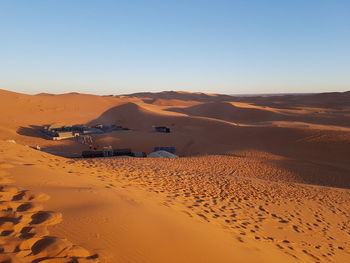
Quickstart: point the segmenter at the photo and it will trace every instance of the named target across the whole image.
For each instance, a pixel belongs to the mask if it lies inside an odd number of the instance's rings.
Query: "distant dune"
[[[197,92],[199,93],[194,93],[182,91],[163,91],[165,92],[153,93],[149,92],[137,93],[126,95],[122,95],[124,96],[140,98],[144,98],[173,100],[194,101],[214,101],[223,100],[227,99],[228,100],[232,99],[232,97],[228,95],[212,94],[203,93]]]
[[[241,97],[242,101],[251,102],[261,105],[273,106],[280,107],[289,107],[304,106],[311,107],[330,108],[334,108],[338,109],[344,107],[350,107],[350,91],[345,92],[335,92],[315,94],[302,94],[294,95],[272,96],[267,96],[245,97]]]

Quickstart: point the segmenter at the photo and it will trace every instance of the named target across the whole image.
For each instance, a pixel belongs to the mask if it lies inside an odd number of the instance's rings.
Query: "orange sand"
[[[233,262],[346,262],[350,260],[350,228],[349,224],[350,198],[349,162],[350,150],[350,106],[346,99],[348,93],[302,96],[298,100],[289,96],[265,98],[236,98],[222,95],[167,92],[156,94],[147,93],[116,97],[75,94],[54,95],[44,94],[32,96],[0,90],[0,179],[3,186],[0,191],[1,212],[0,229],[1,263],[12,257],[12,262]],[[176,146],[182,159],[68,159],[26,147],[40,145],[43,150],[65,155],[78,153],[88,147],[75,140],[53,142],[43,138],[36,126],[55,122],[68,124],[91,123],[119,124],[133,129],[94,136],[96,146],[112,145],[117,148],[131,147],[136,151],[151,151],[154,146],[163,145]],[[168,135],[152,132],[152,125],[167,125],[174,131]],[[339,99],[339,105],[326,104],[325,96]]]

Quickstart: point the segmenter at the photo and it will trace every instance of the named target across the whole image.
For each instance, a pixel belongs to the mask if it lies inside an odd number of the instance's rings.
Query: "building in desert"
[[[60,140],[72,138],[79,136],[80,134],[76,132],[64,131],[60,132],[55,132],[54,136],[52,136],[52,139],[55,140]]]
[[[175,147],[165,146],[158,146],[160,147],[155,147],[154,150],[154,152],[161,151],[165,151],[170,153],[175,154],[176,150],[176,148]]]
[[[169,128],[165,126],[157,126],[153,128],[156,130],[154,131],[159,132],[166,133],[170,133],[170,128]]]
[[[128,156],[133,157],[134,155],[131,149],[112,149],[111,145],[107,147],[104,147],[103,150],[99,151],[100,150],[87,151],[83,151],[82,153],[82,157],[85,158],[107,157],[124,156]]]
[[[147,157],[147,154],[144,152],[133,152],[133,157],[139,158],[143,158]]]
[[[53,140],[59,140],[72,138],[81,136],[82,135],[86,135],[101,134],[119,130],[128,130],[130,129],[120,126],[112,125],[110,126],[99,124],[89,127],[85,125],[65,125],[54,124],[50,125],[47,125],[41,128],[41,131],[49,138]]]

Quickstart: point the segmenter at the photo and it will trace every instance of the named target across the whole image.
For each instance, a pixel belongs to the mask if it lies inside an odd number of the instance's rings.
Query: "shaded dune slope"
[[[301,106],[315,107],[326,108],[340,109],[346,107],[350,107],[350,90],[345,92],[334,92],[315,94],[300,95],[268,96],[264,96],[246,97],[236,98],[237,101],[241,101],[250,102],[257,104],[257,105],[272,106],[288,108],[292,107]]]

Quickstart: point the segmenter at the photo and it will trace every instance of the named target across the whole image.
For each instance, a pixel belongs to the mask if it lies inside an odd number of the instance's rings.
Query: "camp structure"
[[[144,152],[133,152],[133,157],[139,158],[143,158],[147,157],[147,154]]]
[[[171,159],[178,158],[180,157],[176,155],[169,152],[162,150],[158,150],[160,151],[156,151],[151,153],[146,157],[151,158],[167,158]]]
[[[91,158],[104,157],[104,155],[103,151],[83,151],[82,153],[82,157],[85,158]]]
[[[92,151],[82,151],[82,157],[85,158],[92,158],[105,157],[124,156],[128,156],[133,157],[133,153],[132,153],[131,149],[112,149],[111,146],[107,146],[109,147],[104,147],[102,151],[96,151],[98,150]]]
[[[110,126],[99,124],[89,127],[85,125],[67,125],[63,126],[58,124],[54,124],[50,125],[42,126],[41,130],[46,136],[53,140],[60,140],[69,138],[78,137],[82,135],[86,135],[101,134],[119,130],[128,130],[130,129],[120,126],[112,125]]]
[[[165,126],[155,126],[154,128],[156,132],[166,133],[170,133],[170,128],[169,128]]]
[[[133,156],[133,154],[130,148],[129,150],[128,148],[126,149],[114,149],[113,152],[113,156]]]
[[[56,132],[54,136],[52,136],[52,139],[55,140],[60,140],[67,139],[79,136],[79,133],[73,132],[75,133],[71,132]]]
[[[112,157],[113,155],[113,151],[112,146],[105,146],[107,147],[103,147],[103,156],[106,157]]]
[[[163,146],[158,146],[160,147],[155,147],[153,151],[155,152],[160,151],[166,151],[170,153],[175,154],[176,150],[176,148],[175,147]]]

